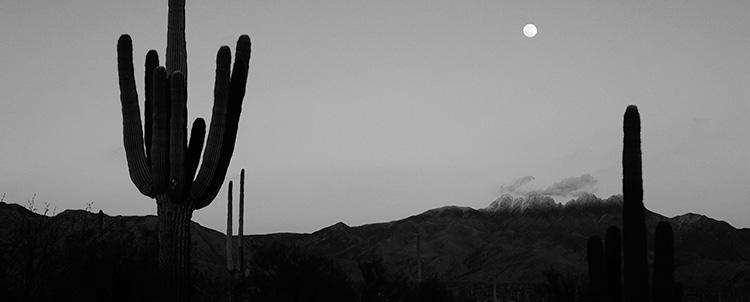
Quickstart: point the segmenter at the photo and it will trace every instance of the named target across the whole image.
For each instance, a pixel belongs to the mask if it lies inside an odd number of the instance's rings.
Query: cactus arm
[[[232,71],[232,75],[230,85],[230,101],[232,108],[238,110],[230,112],[233,115],[239,117],[242,103],[246,90],[246,85],[248,76],[249,64],[251,53],[251,38],[247,35],[241,35],[238,39],[236,46],[235,62]]]
[[[188,70],[186,55],[185,24],[185,0],[169,0],[168,3],[167,48],[166,67],[168,74],[172,74],[175,71],[181,71],[187,84]]]
[[[166,69],[161,66],[154,69],[153,93],[152,134],[151,165],[154,189],[157,194],[166,192],[169,185],[169,160],[170,102],[167,85]]]
[[[145,79],[144,83],[145,89],[145,94],[144,115],[145,123],[144,127],[145,133],[145,138],[144,136],[146,150],[147,160],[149,167],[151,166],[151,162],[150,153],[152,141],[152,113],[153,75],[154,70],[159,66],[159,61],[158,54],[155,50],[151,50],[147,53],[145,67]]]
[[[180,71],[176,71],[170,76],[171,91],[170,134],[169,151],[170,169],[169,173],[170,177],[170,189],[173,196],[171,198],[177,202],[182,202],[186,200],[187,192],[189,188],[189,184],[186,175],[185,161],[186,153],[186,130],[187,124],[186,117],[187,113],[185,89],[185,83],[183,75]]]
[[[197,118],[193,123],[185,161],[186,175],[187,179],[191,180],[194,179],[197,168],[199,163],[204,141],[206,127],[205,122],[202,118]]]
[[[250,38],[246,35],[241,35],[237,42],[235,60],[230,81],[228,109],[227,116],[227,128],[223,142],[221,160],[219,167],[222,175],[226,174],[235,145],[242,105],[245,93],[249,66],[250,51],[251,43]],[[217,188],[220,187],[220,183],[213,186]]]
[[[125,34],[118,39],[117,51],[118,57],[118,71],[123,121],[123,139],[130,178],[138,190],[143,194],[150,197],[154,196],[151,174],[144,149],[144,144],[143,131],[140,116],[140,111],[136,89],[132,59],[132,42],[129,35]]]
[[[249,65],[251,41],[247,35],[243,35],[237,40],[236,49],[235,61],[230,81],[228,101],[227,122],[227,126],[223,141],[223,145],[221,149],[221,156],[218,168],[219,175],[225,175],[227,171],[234,150],[243,100],[246,90],[246,85]],[[216,191],[211,195],[215,196],[220,188],[223,179],[213,184],[211,191]]]
[[[215,177],[207,180],[212,181],[205,184],[206,188],[202,191],[203,201],[196,209],[204,207],[216,197],[223,182],[234,150],[242,104],[246,90],[247,75],[248,73],[251,48],[251,41],[248,35],[243,35],[237,40],[235,61],[230,81],[227,86],[228,90],[228,101],[226,115],[226,127],[223,134],[218,161],[215,170]],[[219,81],[218,72],[217,74],[217,88]],[[204,163],[207,161],[204,154]]]
[[[227,122],[227,109],[231,54],[228,46],[222,46],[217,53],[217,60],[213,111],[202,163],[191,189],[190,196],[194,201],[194,205],[196,210],[207,206],[213,199],[217,195],[210,191],[212,183],[217,182],[222,183],[226,173],[218,174],[221,153]]]

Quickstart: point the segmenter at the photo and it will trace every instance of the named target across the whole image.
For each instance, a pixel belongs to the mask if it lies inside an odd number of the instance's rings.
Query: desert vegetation
[[[87,205],[84,210],[67,210],[60,213],[48,202],[39,210],[33,196],[24,207],[7,204],[0,198],[0,291],[3,301],[331,301],[377,302],[392,301],[559,301],[667,302],[676,301],[750,301],[748,290],[734,286],[747,281],[747,269],[736,271],[711,291],[678,283],[677,263],[695,264],[700,269],[749,263],[745,249],[739,257],[733,249],[725,260],[718,252],[704,258],[705,251],[697,248],[680,259],[677,235],[703,232],[679,229],[673,219],[647,212],[644,203],[640,115],[636,106],[627,106],[623,119],[622,194],[603,201],[591,195],[596,204],[580,203],[569,207],[552,203],[553,210],[509,199],[489,211],[447,206],[398,221],[354,227],[339,223],[311,234],[244,235],[245,169],[240,171],[239,182],[237,237],[233,231],[234,181],[228,181],[226,233],[222,234],[191,222],[193,212],[212,204],[224,183],[234,151],[249,69],[251,42],[248,35],[238,37],[233,63],[230,47],[222,46],[217,50],[214,100],[210,126],[198,117],[187,132],[187,92],[188,72],[185,35],[185,0],[169,0],[167,43],[164,67],[160,65],[158,53],[153,49],[145,55],[143,120],[136,86],[132,39],[125,33],[117,40],[117,63],[123,126],[123,141],[130,178],[141,194],[156,200],[157,216],[138,217],[110,216]],[[722,240],[741,248],[733,229]],[[660,220],[649,225],[648,217]]]
[[[608,228],[604,247],[599,236],[590,236],[587,245],[587,255],[589,279],[589,288],[587,299],[591,301],[624,301],[628,302],[647,301],[682,301],[683,294],[682,284],[674,283],[674,242],[671,224],[666,221],[658,222],[654,239],[654,252],[652,285],[649,286],[648,254],[643,193],[642,166],[641,159],[640,116],[636,106],[632,105],[627,107],[624,117],[623,154],[622,158],[623,174],[623,206],[622,217],[623,239],[621,243],[619,229],[615,226]]]
[[[189,143],[187,139],[187,69],[185,31],[185,0],[169,0],[166,66],[160,66],[157,52],[151,49],[146,56],[145,85],[145,124],[141,123],[133,66],[132,43],[130,36],[126,34],[119,37],[117,51],[122,109],[124,143],[131,179],[141,193],[156,200],[159,225],[159,268],[163,301],[190,301],[190,223],[192,212],[208,205],[213,201],[222,186],[233,152],[246,84],[250,55],[250,38],[243,34],[237,41],[234,67],[230,70],[231,54],[229,47],[222,45],[217,54],[216,81],[213,113],[204,152],[205,121],[201,118],[194,120]],[[203,158],[200,170],[198,167],[202,152]]]

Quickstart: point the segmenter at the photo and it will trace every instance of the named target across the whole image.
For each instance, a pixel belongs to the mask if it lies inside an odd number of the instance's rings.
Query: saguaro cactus
[[[605,297],[607,296],[607,285],[605,277],[605,260],[604,247],[599,236],[590,236],[587,243],[587,257],[589,277],[589,297],[590,301],[605,301]]]
[[[624,286],[625,302],[641,302],[649,300],[649,295],[647,251],[647,244],[644,207],[643,202],[643,187],[641,154],[640,117],[636,105],[629,105],[625,111],[623,130],[624,131],[622,164],[623,168],[623,212],[622,216],[623,234]]]
[[[621,238],[619,227],[612,226],[607,229],[605,240],[605,256],[606,266],[605,270],[607,274],[607,288],[609,301],[614,302],[618,302],[622,301],[622,261]]]
[[[674,275],[674,239],[671,224],[665,220],[658,223],[655,233],[654,243],[653,279],[652,284],[652,297],[654,302],[672,302],[674,299],[675,288]]]
[[[606,287],[599,283],[595,277],[598,272],[590,270],[599,263],[592,255],[596,242],[592,242],[593,235],[589,240],[589,249],[590,285],[593,292],[603,288],[607,291],[609,301],[621,301],[621,294],[624,289],[625,301],[649,301],[648,269],[646,243],[645,209],[643,203],[643,196],[640,139],[640,118],[636,106],[630,105],[626,110],[624,118],[623,177],[623,189],[624,199],[622,217],[624,238],[621,243],[620,230],[615,226],[609,227],[606,234],[605,248],[606,270]],[[653,301],[680,301],[683,293],[681,285],[674,282],[674,241],[671,226],[668,222],[662,221],[657,226],[655,234],[654,262],[652,295]],[[624,273],[624,288],[621,283],[621,273]]]
[[[141,193],[156,200],[157,206],[159,242],[159,269],[162,282],[161,299],[168,301],[189,301],[190,281],[190,220],[193,212],[210,204],[217,195],[224,180],[234,148],[242,103],[244,97],[250,56],[250,38],[244,34],[237,41],[235,63],[230,77],[231,54],[229,47],[223,46],[218,50],[213,112],[202,163],[198,172],[198,166],[203,147],[206,124],[200,117],[194,121],[189,142],[187,142],[187,81],[187,69],[185,37],[185,0],[169,0],[167,53],[166,66],[161,68],[156,50],[149,51],[146,57],[145,80],[145,125],[142,126],[134,75],[131,38],[126,33],[119,38],[117,47],[120,96],[122,108],[124,145],[131,179]]]

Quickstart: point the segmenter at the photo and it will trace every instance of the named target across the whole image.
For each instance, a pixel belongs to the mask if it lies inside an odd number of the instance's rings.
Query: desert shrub
[[[250,301],[296,301],[303,302],[326,301],[355,301],[356,296],[352,285],[347,276],[337,264],[330,260],[305,253],[296,246],[287,246],[276,242],[269,245],[254,247],[251,263],[251,272],[248,287]]]
[[[540,292],[546,301],[555,302],[574,302],[580,300],[580,293],[585,292],[578,276],[564,273],[556,270],[554,266],[550,266],[549,269],[544,271],[545,283],[541,285]]]

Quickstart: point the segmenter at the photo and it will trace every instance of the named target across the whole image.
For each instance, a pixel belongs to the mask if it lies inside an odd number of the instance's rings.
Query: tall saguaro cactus
[[[646,244],[645,208],[643,204],[643,196],[640,139],[640,117],[636,106],[630,105],[626,110],[624,118],[623,177],[623,189],[624,199],[622,216],[623,226],[623,234],[622,243],[619,229],[615,225],[607,228],[604,255],[606,266],[606,286],[598,281],[596,268],[602,260],[597,258],[598,252],[597,237],[592,235],[589,240],[589,251],[590,285],[592,292],[607,291],[608,301],[621,301],[621,295],[624,291],[625,301],[681,301],[683,290],[680,284],[674,282],[674,240],[671,225],[666,221],[661,221],[657,226],[654,238],[654,260],[652,292],[649,292],[648,268]],[[622,274],[624,272],[624,286],[621,286]],[[595,297],[598,301],[605,298]],[[648,300],[651,293],[653,300]]]
[[[235,60],[230,76],[231,52],[228,46],[222,46],[217,53],[217,61],[213,111],[204,152],[205,121],[200,117],[194,121],[189,142],[187,138],[187,69],[185,35],[185,0],[169,0],[166,67],[159,66],[158,53],[154,50],[149,51],[146,57],[145,72],[144,124],[142,125],[134,74],[131,37],[125,33],[119,38],[117,47],[120,96],[122,108],[124,145],[131,179],[141,193],[157,201],[159,248],[159,269],[162,282],[161,301],[188,301],[190,296],[190,220],[193,212],[210,204],[218,193],[224,180],[234,148],[249,66],[251,41],[247,35],[241,35],[237,42]],[[198,171],[201,153],[204,159]]]
[[[623,227],[622,231],[623,243],[623,262],[624,284],[623,289],[626,302],[640,302],[649,300],[649,280],[647,254],[647,243],[644,207],[643,200],[643,191],[640,126],[640,117],[636,105],[629,105],[624,115],[623,133],[624,131],[622,164],[623,168],[623,210],[622,219]]]

